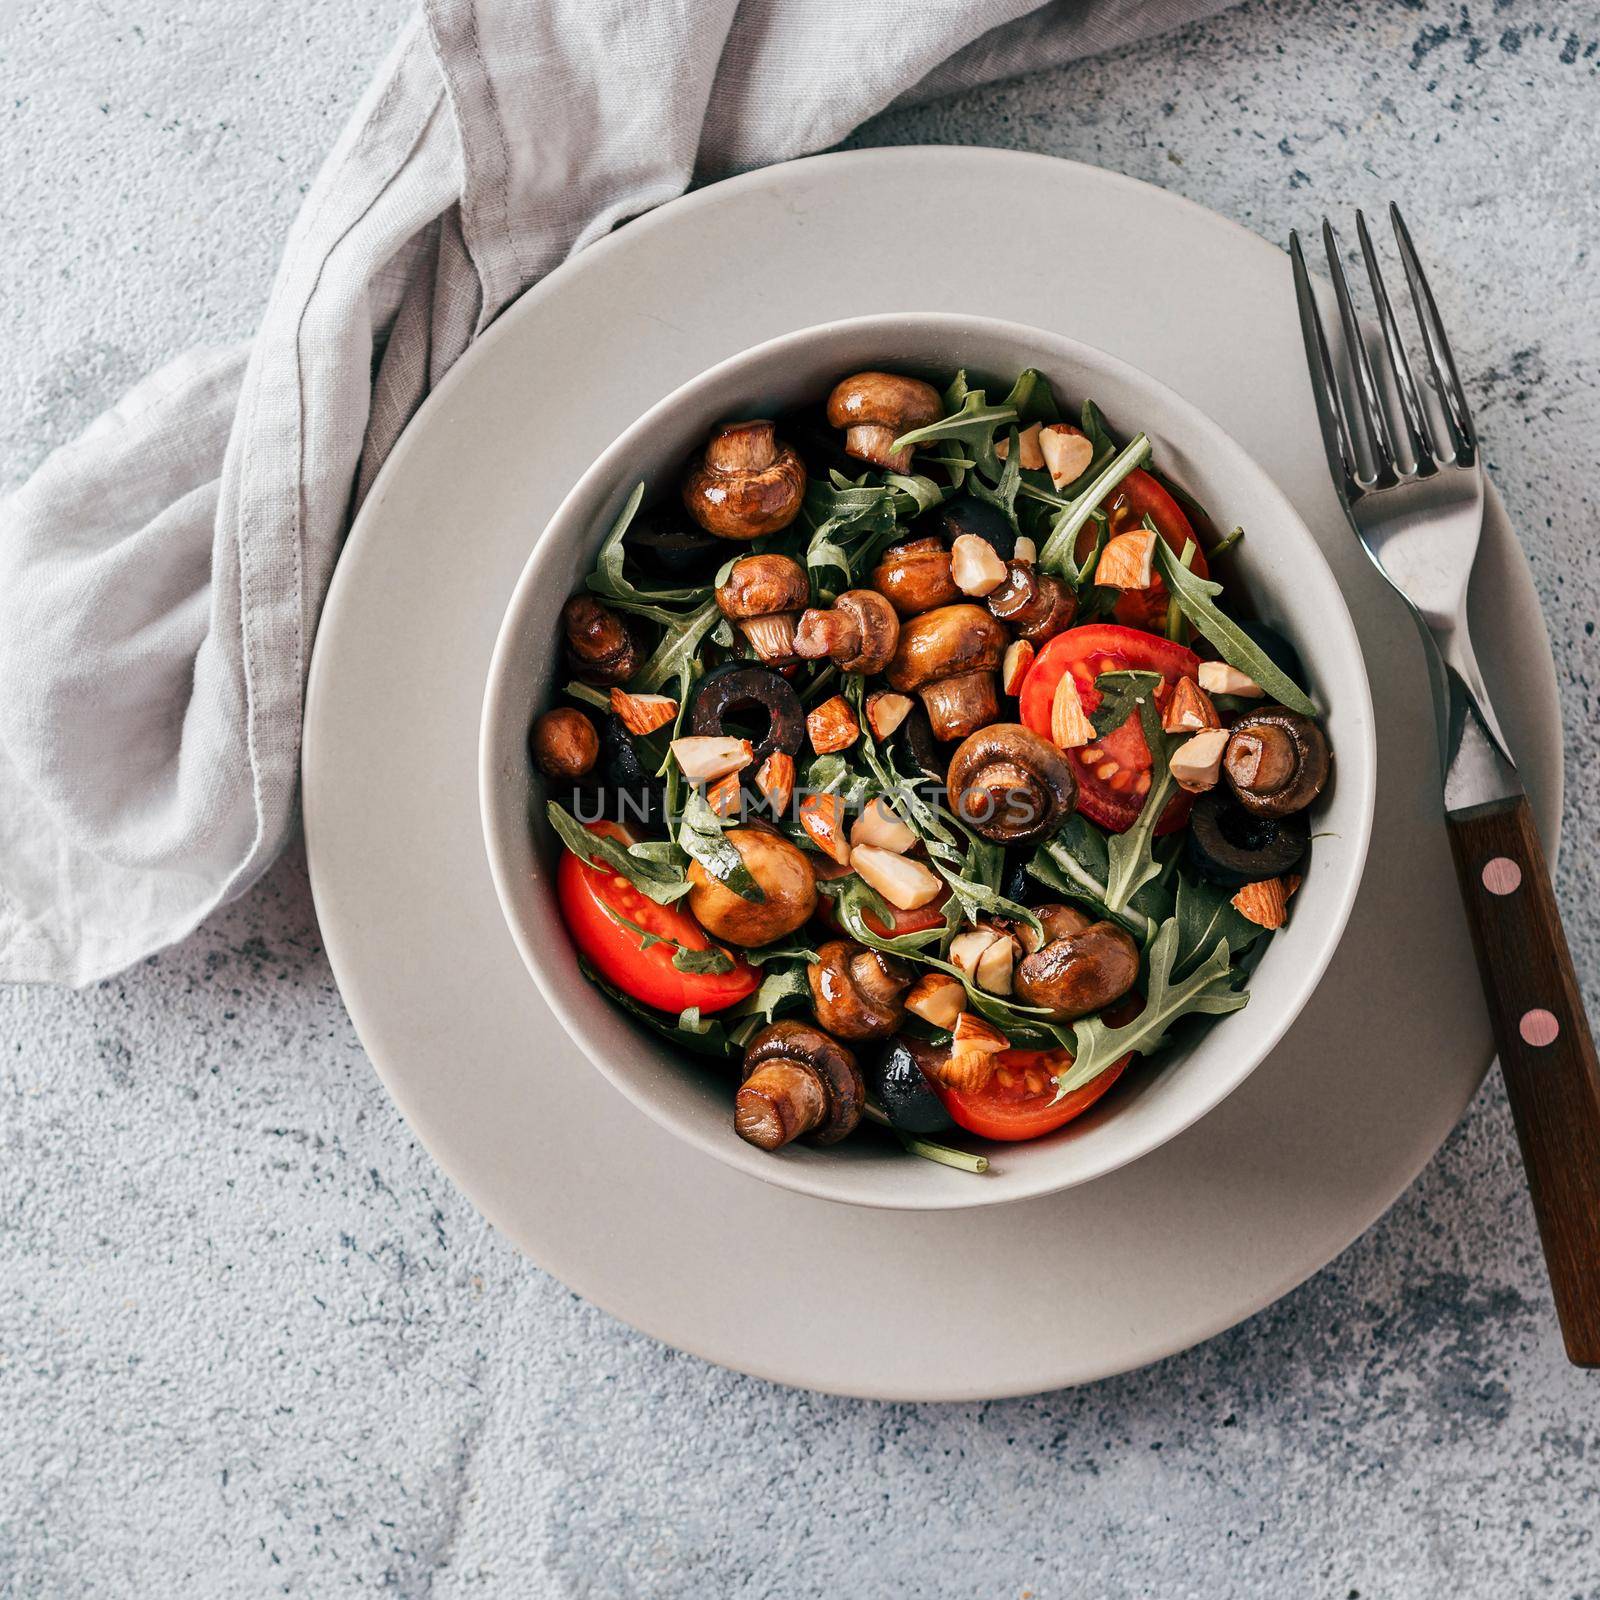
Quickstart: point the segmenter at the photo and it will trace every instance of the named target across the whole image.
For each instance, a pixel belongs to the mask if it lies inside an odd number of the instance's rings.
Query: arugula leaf
[[[984,483],[981,475],[975,474],[966,487],[968,493],[992,505],[1006,517],[1014,534],[1020,535],[1021,531],[1018,521],[1015,502],[1021,481],[1020,454],[1017,430],[1013,425],[1008,434],[1009,445],[1006,458],[1001,467],[996,485],[992,490]]]
[[[907,498],[909,504],[904,507],[897,506],[897,512],[903,520],[909,520],[938,506],[948,497],[945,488],[932,479],[920,474],[902,474],[884,472],[885,485]]]
[[[1016,412],[1019,426],[1026,427],[1035,422],[1050,423],[1059,420],[1060,412],[1048,378],[1036,368],[1027,368],[1020,374],[1002,403]]]
[[[834,901],[834,911],[840,923],[858,942],[886,953],[903,956],[917,954],[942,939],[947,930],[943,925],[898,936],[886,937],[875,932],[865,921],[865,913],[870,910],[886,928],[893,925],[893,912],[878,894],[855,873],[837,879],[817,881],[818,893]]]
[[[1080,416],[1080,429],[1091,441],[1094,447],[1096,459],[1103,458],[1107,460],[1116,453],[1116,447],[1099,408],[1092,400],[1084,400]]]
[[[1098,1014],[1073,1023],[1076,1050],[1071,1065],[1057,1076],[1057,1101],[1092,1081],[1129,1051],[1149,1054],[1166,1042],[1169,1027],[1182,1016],[1195,1013],[1220,1014],[1240,1009],[1248,1003],[1248,993],[1235,987],[1227,939],[1219,939],[1209,956],[1186,977],[1174,980],[1173,973],[1179,938],[1178,920],[1167,918],[1150,948],[1145,1008],[1131,1021],[1120,1027],[1109,1027]]]
[[[1121,912],[1112,912],[1106,904],[1109,855],[1106,837],[1080,814],[1073,814],[1052,839],[1039,846],[1025,870],[1031,876],[1064,897],[1081,902],[1101,916],[1122,924],[1147,945],[1154,937],[1160,917],[1171,910],[1166,896],[1157,880],[1143,885]]]
[[[608,693],[590,685],[574,680],[563,685],[562,692],[572,697],[609,713],[612,708]]]
[[[614,839],[587,829],[558,803],[550,800],[545,807],[551,827],[568,850],[593,866],[618,873],[657,904],[670,904],[687,893],[690,885],[676,863],[663,862],[637,854]]]
[[[1017,422],[1017,413],[1011,406],[988,406],[984,390],[967,391],[958,411],[938,421],[907,433],[894,440],[893,449],[911,448],[934,443],[956,443],[963,447],[976,464],[996,477],[998,461],[994,450],[993,439],[996,429]]]
[[[594,569],[586,580],[588,589],[614,600],[642,602],[663,601],[697,602],[710,592],[707,585],[685,587],[640,589],[624,575],[625,554],[623,540],[639,509],[645,492],[645,485],[642,481],[636,485],[602,545]]]
[[[684,699],[688,684],[692,680],[697,653],[705,636],[723,615],[712,597],[690,613],[670,618],[664,625],[667,630],[654,652],[629,686],[631,692],[642,693],[657,692],[668,680],[677,679],[680,685],[680,701]]]
[[[1156,560],[1171,595],[1193,627],[1216,647],[1226,662],[1253,679],[1267,694],[1290,710],[1312,717],[1319,715],[1316,705],[1252,640],[1213,603],[1213,597],[1222,592],[1222,586],[1201,578],[1184,566],[1162,539],[1155,542]]]
[[[1263,930],[1243,916],[1232,904],[1232,891],[1202,880],[1179,875],[1176,895],[1176,917],[1179,933],[1175,970],[1181,975],[1220,938],[1225,940],[1231,955],[1245,950],[1262,935]]]
[[[715,1019],[702,1019],[697,1008],[689,1008],[675,1018],[644,1005],[602,976],[585,957],[579,954],[578,963],[585,977],[628,1014],[668,1040],[695,1053],[723,1059],[733,1053],[734,1045],[720,1022]]]
[[[1140,724],[1152,759],[1151,784],[1137,819],[1125,832],[1109,835],[1108,844],[1107,906],[1116,913],[1125,909],[1136,891],[1161,871],[1153,850],[1154,831],[1175,784],[1170,768],[1170,746],[1161,726],[1153,695],[1139,703]]]
[[[677,835],[678,843],[685,853],[701,864],[709,874],[741,898],[754,903],[765,903],[766,895],[750,872],[738,850],[725,836],[722,823],[698,787],[691,787],[687,793]]]
[[[1095,682],[1102,695],[1100,704],[1089,718],[1097,736],[1104,738],[1124,724],[1143,702],[1152,697],[1162,678],[1160,673],[1146,670],[1119,670],[1100,674]]]
[[[808,485],[803,508],[804,521],[811,531],[804,559],[817,587],[827,593],[838,592],[824,587],[817,575],[828,569],[838,570],[844,577],[839,589],[848,588],[857,572],[896,536],[897,527],[895,490],[886,485],[871,485],[863,479],[855,482],[836,472],[826,481],[812,479]]]
[[[1133,471],[1146,465],[1151,458],[1152,448],[1147,436],[1140,433],[1122,449],[1058,515],[1045,545],[1039,554],[1038,563],[1044,570],[1067,576],[1070,570],[1066,564],[1075,549],[1078,533],[1100,507],[1102,501]]]
[[[805,962],[775,968],[764,975],[760,984],[751,996],[724,1012],[724,1016],[746,1018],[761,1022],[770,1022],[780,1010],[792,1009],[795,1004],[810,1004],[811,994]]]

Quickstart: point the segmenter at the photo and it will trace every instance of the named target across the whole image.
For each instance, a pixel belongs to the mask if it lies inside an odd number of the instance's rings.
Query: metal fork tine
[[[1396,481],[1396,452],[1388,421],[1377,386],[1360,321],[1354,307],[1342,261],[1342,250],[1330,220],[1324,217],[1322,227],[1322,239],[1337,302],[1346,345],[1355,379],[1355,409],[1359,412],[1366,440],[1373,457],[1375,472],[1375,488],[1387,487]]]
[[[1451,435],[1457,465],[1471,465],[1476,455],[1476,440],[1468,404],[1436,304],[1407,227],[1397,205],[1390,204],[1390,216],[1430,365]]]
[[[1412,461],[1420,475],[1431,475],[1436,469],[1429,425],[1420,401],[1408,354],[1402,339],[1363,212],[1358,209],[1356,213],[1358,240],[1372,290],[1397,391]]]
[[[1320,428],[1331,473],[1349,505],[1363,496],[1343,402],[1298,232],[1290,231],[1290,250],[1297,303]]]

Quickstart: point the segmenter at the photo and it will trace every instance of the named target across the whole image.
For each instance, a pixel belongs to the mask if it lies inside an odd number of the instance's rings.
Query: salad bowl
[[[1262,1062],[1313,992],[1343,932],[1365,860],[1375,788],[1371,703],[1362,658],[1338,585],[1293,507],[1240,447],[1200,412],[1135,368],[1076,340],[1017,324],[944,313],[867,317],[801,330],[732,357],[684,385],[636,421],[590,466],[536,540],[503,621],[490,669],[480,734],[479,799],[491,871],[508,928],[534,981],[587,1057],[629,1101],[689,1144],[761,1179],[830,1200],[887,1208],[944,1209],[1023,1199],[1070,1188],[1139,1158],[1203,1116]],[[1148,434],[1157,464],[1226,527],[1242,524],[1247,534],[1228,557],[1260,620],[1288,638],[1299,652],[1336,756],[1335,775],[1318,807],[1318,836],[1289,925],[1277,934],[1250,977],[1250,1004],[1203,1026],[1186,1024],[1159,1056],[1137,1064],[1089,1113],[1048,1137],[1004,1148],[981,1177],[906,1158],[892,1141],[864,1137],[833,1148],[790,1147],[774,1158],[738,1139],[729,1120],[729,1070],[691,1058],[629,1020],[586,980],[564,930],[554,894],[557,847],[542,823],[542,791],[527,756],[528,728],[556,685],[561,605],[583,582],[602,540],[640,481],[659,496],[712,425],[730,416],[772,415],[826,392],[838,374],[867,366],[930,375],[965,370],[974,386],[1038,367],[1060,396],[1096,401],[1115,432]],[[526,1071],[537,1073],[546,1052],[529,1040]]]

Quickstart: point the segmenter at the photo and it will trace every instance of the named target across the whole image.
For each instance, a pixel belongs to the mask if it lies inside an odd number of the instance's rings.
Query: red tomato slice
[[[1049,739],[1052,706],[1058,683],[1069,669],[1073,674],[1085,712],[1092,713],[1103,698],[1094,681],[1102,673],[1119,670],[1160,671],[1163,681],[1156,691],[1157,706],[1164,707],[1180,677],[1196,677],[1199,659],[1188,648],[1156,635],[1113,624],[1091,623],[1056,635],[1036,657],[1022,685],[1019,701],[1021,721],[1033,731]],[[1066,752],[1078,779],[1078,810],[1112,832],[1123,832],[1135,822],[1150,784],[1151,757],[1136,713],[1119,728],[1088,746]],[[1185,824],[1194,796],[1180,790],[1169,802],[1155,831],[1160,834],[1171,833]]]
[[[717,974],[683,972],[671,965],[676,946],[698,951],[712,947],[706,933],[685,911],[655,903],[618,874],[591,865],[565,850],[557,868],[557,898],[573,942],[604,978],[631,997],[647,1005],[674,1014],[694,1005],[706,1014],[723,1009],[749,996],[759,984],[759,973],[745,959],[735,955],[733,969]],[[626,828],[604,820],[587,826],[625,844],[634,842]],[[645,941],[639,934],[615,920],[608,910],[669,943],[642,948]]]
[[[995,1056],[996,1071],[981,1091],[966,1093],[955,1091],[930,1077],[929,1082],[950,1116],[959,1126],[983,1138],[1002,1141],[1029,1140],[1055,1130],[1087,1110],[1112,1087],[1133,1057],[1131,1053],[1115,1062],[1091,1082],[1056,1102],[1054,1076],[1072,1062],[1071,1053],[1064,1050],[1007,1050]]]
[[[1131,472],[1104,506],[1109,520],[1109,536],[1138,529],[1148,514],[1165,542],[1180,558],[1187,542],[1192,540],[1196,546],[1191,569],[1202,578],[1209,577],[1208,565],[1190,521],[1174,499],[1152,475],[1137,469]],[[1117,621],[1129,627],[1164,633],[1167,625],[1168,590],[1158,575],[1145,590],[1123,592],[1113,609]],[[1097,538],[1097,527],[1092,521],[1079,534],[1075,558],[1081,562],[1089,557]]]
[[[863,919],[869,929],[881,938],[890,938],[944,926],[947,921],[945,908],[950,897],[948,892],[939,903],[908,911],[890,906],[892,925],[885,926],[882,918],[872,909],[865,910]],[[825,880],[833,880],[847,875],[851,869],[826,857],[814,856],[812,862],[817,878]],[[815,917],[836,934],[845,932],[836,917],[833,900],[819,895]]]

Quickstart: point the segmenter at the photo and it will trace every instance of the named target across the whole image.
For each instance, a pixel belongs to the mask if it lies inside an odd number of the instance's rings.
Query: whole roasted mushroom
[[[752,1037],[746,1049],[742,1069],[742,1083],[735,1100],[735,1128],[740,1137],[766,1151],[776,1151],[802,1135],[819,1144],[832,1144],[847,1136],[859,1123],[865,1098],[864,1083],[853,1053],[821,1028],[787,1018],[768,1025]]]
[[[794,638],[794,653],[804,659],[830,658],[843,672],[867,675],[881,673],[895,653],[901,627],[893,605],[874,590],[849,590],[839,595],[830,608],[805,610]]]
[[[636,673],[643,661],[637,638],[628,620],[589,594],[578,594],[568,600],[562,611],[561,618],[566,654],[577,677],[587,683],[606,686],[623,684]]]
[[[1072,767],[1060,749],[1019,723],[994,723],[974,731],[958,746],[951,760],[947,778],[948,795],[959,816],[987,840],[1008,845],[1030,844],[1055,834],[1076,803],[1077,786]]]
[[[986,597],[991,613],[1014,629],[1018,637],[1036,645],[1041,644],[1071,626],[1076,610],[1076,598],[1071,588],[1057,576],[1040,572],[1032,562],[1013,560],[1008,562],[1006,579]]]
[[[925,537],[894,545],[886,549],[868,581],[872,588],[889,600],[900,617],[908,617],[946,605],[958,599],[960,592],[954,580],[950,552],[938,538]]]
[[[530,749],[536,764],[550,777],[574,779],[584,776],[594,767],[600,753],[600,741],[592,720],[583,712],[571,707],[558,707],[542,714],[533,724],[530,737]]]
[[[724,616],[737,624],[761,661],[782,664],[793,659],[797,616],[810,600],[809,578],[803,566],[788,556],[771,553],[743,557],[733,563],[725,581],[714,591],[717,603]]]
[[[846,940],[824,942],[807,971],[817,1020],[831,1035],[850,1040],[886,1038],[897,1030],[905,1015],[900,998],[913,979],[905,964],[895,958]]]
[[[749,540],[781,530],[797,518],[805,495],[806,471],[797,452],[777,440],[772,421],[756,420],[723,424],[713,431],[701,458],[692,464],[683,483],[683,502],[697,523],[711,533],[730,540]]]
[[[904,473],[911,468],[913,452],[910,448],[893,449],[897,437],[938,420],[944,414],[940,393],[931,385],[921,380],[879,371],[866,371],[844,379],[831,392],[826,409],[829,425],[847,430],[845,448],[849,455],[890,471]]]
[[[1223,756],[1223,770],[1242,807],[1259,816],[1280,817],[1304,809],[1320,794],[1329,773],[1328,743],[1320,727],[1308,717],[1277,706],[1254,712],[1234,727]]]
[[[764,898],[749,901],[709,873],[699,861],[690,863],[688,909],[713,938],[743,947],[757,947],[789,934],[809,919],[815,909],[817,897],[814,871],[806,854],[777,832],[757,826],[728,829],[722,837],[737,850]]]
[[[920,695],[936,739],[943,741],[960,739],[995,720],[999,712],[995,673],[1008,642],[1005,628],[985,609],[973,604],[954,604],[916,616],[902,627],[899,642],[886,674],[892,689]]]
[[[1138,945],[1126,931],[1109,921],[1095,921],[1075,907],[1055,903],[1037,908],[1044,938],[1025,925],[1017,931],[1028,952],[1013,972],[1013,994],[1022,1004],[1044,1008],[1054,1021],[1069,1021],[1099,1011],[1128,992],[1137,980],[1140,962]]]

